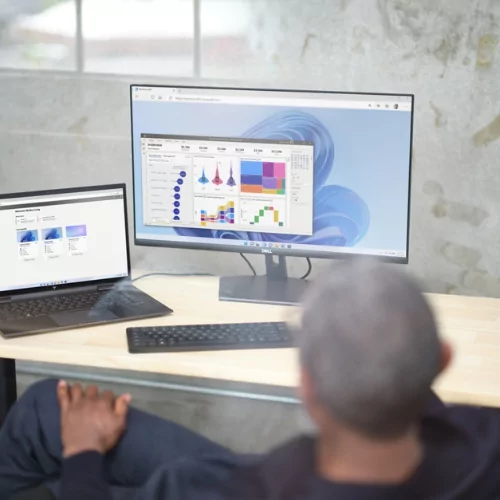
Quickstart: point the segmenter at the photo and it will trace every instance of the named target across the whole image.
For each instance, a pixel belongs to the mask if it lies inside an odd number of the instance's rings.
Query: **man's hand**
[[[126,428],[126,418],[131,398],[127,393],[117,398],[112,392],[108,391],[99,392],[96,386],[88,386],[85,391],[79,383],[70,387],[62,380],[58,386],[58,398],[61,410],[61,432],[64,457],[69,457],[87,451],[97,451],[103,455],[115,447]]]

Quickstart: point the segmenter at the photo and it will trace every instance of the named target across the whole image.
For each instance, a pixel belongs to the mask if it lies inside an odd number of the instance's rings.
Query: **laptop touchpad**
[[[98,309],[79,311],[57,313],[50,316],[59,326],[63,327],[72,326],[76,326],[84,324],[97,323],[112,321],[118,318],[114,313],[107,309],[99,308]]]

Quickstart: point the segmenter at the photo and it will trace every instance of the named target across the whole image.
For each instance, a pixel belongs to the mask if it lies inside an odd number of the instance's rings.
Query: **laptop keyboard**
[[[41,317],[60,312],[67,312],[90,309],[95,307],[102,308],[107,308],[114,305],[130,306],[140,303],[127,295],[119,292],[112,292],[108,291],[97,291],[76,293],[22,301],[15,301],[3,304],[0,304],[0,321],[12,321],[29,318]]]

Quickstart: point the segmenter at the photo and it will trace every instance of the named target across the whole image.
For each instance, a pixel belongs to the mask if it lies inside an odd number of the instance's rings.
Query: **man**
[[[0,435],[0,496],[2,500],[43,485],[37,494],[52,492],[61,500],[108,499],[158,500],[294,500],[370,500],[455,499],[481,500],[500,499],[500,416],[493,410],[459,407],[446,408],[431,392],[431,384],[451,360],[451,349],[439,339],[433,313],[414,281],[391,268],[370,262],[353,261],[338,264],[312,287],[306,301],[301,326],[296,335],[301,361],[301,393],[305,407],[318,428],[316,437],[302,437],[265,456],[238,456],[183,428],[129,408],[130,396],[117,397],[111,394],[50,381],[38,384],[28,390],[11,412]]]

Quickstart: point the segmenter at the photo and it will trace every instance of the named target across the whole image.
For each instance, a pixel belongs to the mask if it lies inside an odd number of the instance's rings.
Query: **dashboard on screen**
[[[143,244],[330,257],[340,253],[372,255],[406,262],[408,255],[409,211],[413,108],[413,97],[408,95],[380,95],[178,87],[131,86],[131,97],[136,243]]]

